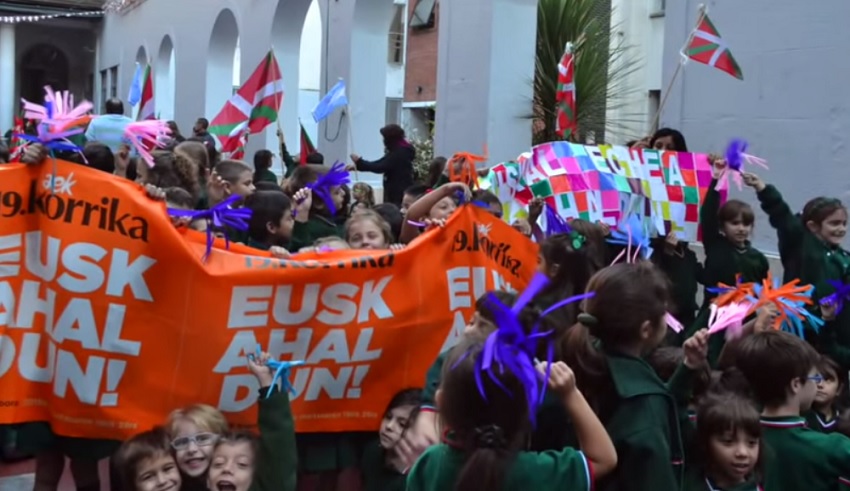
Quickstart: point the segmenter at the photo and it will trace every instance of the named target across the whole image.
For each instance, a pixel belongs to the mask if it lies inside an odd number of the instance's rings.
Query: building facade
[[[710,2],[708,14],[742,69],[744,80],[740,81],[719,70],[692,61],[687,63],[672,88],[663,112],[662,124],[681,129],[691,150],[702,152],[722,152],[731,138],[744,138],[750,142],[748,153],[767,159],[770,170],[752,169],[781,190],[793,211],[800,211],[807,200],[824,194],[847,200],[850,184],[850,168],[847,157],[848,137],[850,133],[850,98],[846,94],[846,81],[850,75],[847,48],[850,44],[850,31],[840,28],[842,21],[850,16],[850,3],[843,0],[822,0],[815,4],[755,0],[748,2]],[[679,53],[697,20],[699,0],[668,2],[666,17],[664,72],[666,86],[681,59]],[[776,251],[776,235],[756,205],[755,244],[767,251]],[[740,192],[732,185],[732,196],[757,204],[750,189]]]

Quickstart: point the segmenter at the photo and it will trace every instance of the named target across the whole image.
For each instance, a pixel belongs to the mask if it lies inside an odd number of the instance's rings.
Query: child
[[[213,446],[218,436],[228,431],[228,424],[222,413],[213,407],[201,403],[171,412],[167,421],[165,427],[171,439],[171,445],[174,452],[175,459],[181,473],[183,485],[182,491],[206,490],[206,474],[212,458]]]
[[[371,208],[376,204],[375,201],[374,190],[370,185],[362,182],[357,182],[352,187],[352,200],[356,203],[364,204],[367,208]]]
[[[486,206],[487,211],[494,215],[494,216],[502,220],[503,214],[503,209],[502,204],[496,195],[489,191],[483,190],[478,190],[473,193],[472,201],[482,206]]]
[[[194,209],[196,201],[189,192],[182,188],[178,187],[171,187],[164,190],[165,196],[166,206],[171,209],[177,209],[190,211]],[[206,220],[196,220],[189,223],[188,218],[182,217],[170,217],[174,226],[185,225],[192,229],[200,231],[206,231]]]
[[[210,491],[294,491],[296,487],[296,456],[294,423],[288,393],[277,386],[272,387],[274,380],[274,373],[268,365],[269,355],[263,352],[258,358],[249,358],[248,364],[251,372],[256,376],[259,383],[259,407],[258,424],[260,431],[259,436],[243,431],[227,432],[216,438],[206,483]]]
[[[181,475],[171,451],[168,435],[164,429],[159,427],[139,434],[124,442],[113,457],[111,463],[112,467],[116,470],[120,483],[114,483],[123,491],[179,491],[181,487]]]
[[[447,435],[445,443],[431,447],[418,459],[407,479],[407,491],[434,490],[455,490],[459,491],[532,489],[537,490],[591,490],[595,477],[605,476],[616,466],[617,458],[610,438],[576,385],[572,371],[562,361],[552,364],[548,382],[551,389],[559,394],[578,435],[582,451],[567,447],[557,451],[541,453],[523,451],[534,410],[529,404],[524,391],[528,389],[513,371],[496,369],[481,375],[479,363],[483,355],[484,343],[477,335],[465,339],[453,349],[443,369],[442,381],[437,395],[440,417],[451,430]],[[541,363],[537,371],[545,375],[546,367]],[[489,336],[498,336],[498,330]]]
[[[410,422],[415,419],[421,397],[421,389],[406,389],[396,394],[389,403],[380,425],[379,436],[377,440],[367,445],[364,451],[361,467],[363,477],[364,491],[405,491],[405,477],[403,472],[407,470],[407,465],[394,449],[403,436]]]
[[[771,457],[765,464],[765,489],[773,491],[793,490],[822,491],[838,489],[842,483],[850,482],[850,440],[839,434],[824,434],[808,429],[801,414],[810,408],[817,392],[817,384],[823,379],[818,372],[819,355],[807,342],[789,333],[771,330],[744,337],[735,347],[735,363],[750,384],[758,402],[763,407],[761,420],[764,441],[771,450]]]
[[[705,251],[704,284],[708,287],[715,287],[720,283],[734,285],[740,274],[740,282],[760,282],[767,277],[769,266],[767,259],[761,252],[751,246],[749,240],[753,228],[755,216],[749,204],[736,200],[730,200],[720,207],[720,194],[716,189],[718,176],[725,170],[726,165],[723,160],[715,160],[713,164],[713,178],[704,199],[700,212],[700,224]],[[686,337],[699,329],[706,327],[710,313],[709,308],[716,295],[706,291],[702,307],[696,320],[686,332]],[[709,362],[714,366],[725,343],[725,336],[712,336],[710,340],[709,355]]]
[[[379,215],[371,210],[367,210],[359,213],[348,219],[345,225],[345,238],[352,249],[379,250],[389,248],[393,239],[391,230],[389,224]]]
[[[457,208],[457,194],[462,194],[467,200],[471,195],[471,191],[464,183],[449,183],[421,197],[408,210],[406,216],[407,221],[403,223],[400,239],[401,243],[408,243],[419,235],[419,227],[408,222],[417,222],[424,219],[437,220],[447,220]]]
[[[401,229],[404,218],[402,213],[397,206],[391,203],[382,203],[373,207],[373,211],[379,215],[389,224],[392,235],[392,243],[398,243]]]
[[[620,263],[601,270],[591,278],[586,290],[596,292],[593,297],[585,300],[578,324],[569,330],[566,342],[566,362],[575,369],[579,388],[591,395],[591,403],[614,441],[619,458],[618,467],[610,477],[601,481],[598,490],[618,489],[647,491],[679,489],[682,481],[683,448],[677,411],[677,402],[643,357],[661,344],[665,337],[667,328],[664,318],[668,308],[669,298],[667,278],[648,261],[634,264]],[[693,370],[704,363],[704,346],[708,331],[703,329],[685,343],[685,366]]]
[[[160,188],[179,187],[186,190],[195,200],[199,195],[198,170],[195,164],[180,154],[162,151],[154,151],[153,156],[154,167],[150,167],[145,163],[141,163],[137,168],[136,182],[144,185],[149,184]]]
[[[690,249],[687,242],[680,241],[673,231],[665,237],[654,239],[653,247],[655,251],[651,259],[667,276],[671,283],[671,291],[673,298],[673,313],[683,326],[692,326],[696,318],[697,305],[696,300],[699,285],[703,279],[703,266],[698,260],[695,253]],[[668,338],[670,344],[680,345],[684,340],[680,334],[670,331]]]
[[[338,212],[344,209],[345,193],[341,186],[331,182],[338,173],[328,176],[337,171],[330,171],[322,176],[312,168],[306,167],[299,167],[294,173],[290,180],[290,186],[300,188],[293,197],[295,213],[295,222],[291,244],[291,251],[296,251],[303,247],[312,245],[319,238],[330,236],[343,237],[343,232],[340,226],[336,225],[335,218]],[[315,186],[321,195],[314,195],[314,191],[308,185]],[[330,183],[326,186],[321,183],[326,180]]]
[[[448,174],[446,169],[448,160],[445,157],[440,156],[433,158],[429,165],[427,180],[425,184],[425,189],[436,189],[449,182]]]
[[[847,229],[847,211],[840,200],[820,197],[809,201],[805,206],[801,215],[795,215],[774,186],[767,185],[755,174],[745,173],[744,182],[755,190],[763,210],[768,214],[771,225],[776,229],[779,242],[778,247],[784,269],[785,282],[800,278],[800,283],[815,285],[813,299],[818,301],[835,292],[829,280],[845,282],[850,281],[850,254],[840,246]],[[850,370],[850,309],[843,309],[834,320],[830,320],[823,328],[820,335],[810,332],[806,332],[807,339],[838,362],[844,371]]]
[[[230,160],[225,160],[218,163],[214,169],[214,176],[210,181],[210,186],[208,186],[208,194],[209,206],[214,206],[232,195],[238,195],[246,198],[256,190],[253,181],[253,171],[251,167],[242,161]]]
[[[759,413],[751,401],[731,394],[716,394],[708,397],[700,404],[697,414],[697,449],[698,461],[689,465],[684,490],[689,491],[761,491],[760,478],[761,437],[762,431],[759,420]]]
[[[409,207],[429,191],[425,185],[421,184],[415,184],[404,191],[403,197],[400,209],[402,214],[406,216]]]
[[[841,396],[846,386],[847,375],[833,359],[821,355],[818,368],[822,379],[817,385],[817,392],[810,411],[806,413],[807,426],[811,429],[823,433],[831,433],[836,430],[837,422],[840,416],[840,402]]]
[[[253,159],[254,165],[253,183],[256,184],[260,182],[270,182],[276,184],[278,180],[276,175],[271,170],[274,156],[272,152],[266,149],[264,149],[256,152]]]
[[[246,207],[252,210],[248,228],[248,240],[246,245],[259,249],[266,250],[273,246],[283,246],[287,245],[292,236],[294,221],[290,199],[281,191],[257,191],[246,200]]]

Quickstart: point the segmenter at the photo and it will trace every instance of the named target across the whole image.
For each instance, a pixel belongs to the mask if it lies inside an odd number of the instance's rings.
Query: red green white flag
[[[728,46],[721,36],[719,32],[706,14],[704,14],[684,51],[685,56],[696,61],[719,69],[738,79],[743,80],[743,75],[739,65],[733,56]]]
[[[577,130],[576,111],[576,94],[574,76],[575,65],[572,44],[568,43],[565,49],[565,52],[558,65],[558,84],[556,94],[556,132],[561,138],[566,139]]]
[[[146,65],[143,77],[143,82],[140,103],[140,107],[137,119],[140,121],[156,119],[153,78],[152,70],[150,65]]]
[[[316,152],[315,146],[313,144],[308,134],[302,124],[300,124],[300,164],[304,165],[307,164],[307,157],[311,154]]]
[[[209,132],[218,139],[221,144],[223,152],[234,152],[243,145],[243,141],[248,133],[255,134],[262,132],[267,126],[277,121],[279,111],[284,95],[284,90],[282,76],[274,54],[271,50],[250,77],[230,100],[226,102],[223,109],[211,122]]]

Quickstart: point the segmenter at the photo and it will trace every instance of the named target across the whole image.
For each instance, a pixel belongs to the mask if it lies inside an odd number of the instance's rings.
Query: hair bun
[[[503,430],[497,425],[487,425],[485,426],[477,427],[474,431],[475,440],[474,440],[476,448],[489,448],[493,449],[500,448],[505,448],[507,445]]]

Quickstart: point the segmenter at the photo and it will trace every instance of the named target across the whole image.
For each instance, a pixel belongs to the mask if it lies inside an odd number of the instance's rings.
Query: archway
[[[300,148],[298,120],[302,118],[306,127],[307,119],[312,123],[312,118],[304,118],[305,109],[308,115],[313,106],[307,101],[302,100],[305,76],[315,75],[315,91],[318,92],[318,80],[321,68],[322,24],[320,18],[318,2],[314,0],[279,0],[274,15],[271,34],[271,42],[282,73],[284,88],[297,88],[288,92],[280,109],[279,120],[284,130],[289,152],[294,153]],[[267,148],[277,149],[276,127],[270,127],[266,133],[266,142]],[[305,56],[304,47],[312,48]],[[314,87],[309,82],[307,86]]]
[[[154,71],[155,83],[154,82],[156,107],[159,119],[170,120],[174,119],[174,113],[175,101],[174,96],[176,88],[176,74],[174,46],[170,36],[166,35],[163,39],[159,50]]]
[[[232,95],[234,88],[234,79],[238,80],[239,74],[234,68],[239,42],[239,29],[233,11],[224,8],[219,14],[213,27],[210,39],[207,61],[205,111],[204,117],[212,119]]]
[[[20,65],[21,69],[20,87],[21,97],[29,101],[36,102],[44,101],[44,86],[50,86],[55,90],[69,90],[69,62],[67,56],[58,48],[50,44],[38,44],[27,50],[22,56]]]
[[[139,46],[136,57],[136,63],[140,64],[143,68],[150,61],[148,57],[146,49],[144,46]]]

